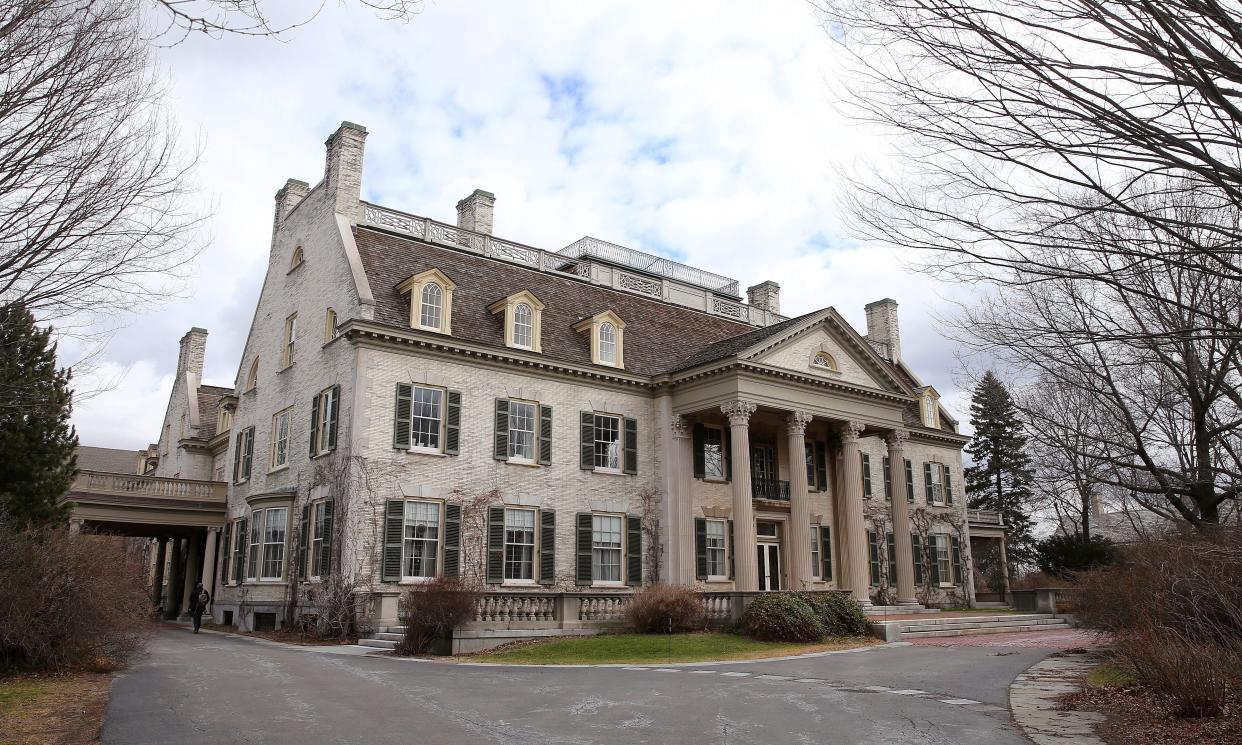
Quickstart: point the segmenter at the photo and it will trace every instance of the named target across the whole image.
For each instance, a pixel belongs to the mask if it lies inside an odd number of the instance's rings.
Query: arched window
[[[328,308],[326,312],[325,325],[324,343],[332,341],[337,335],[336,324],[337,326],[337,316],[334,309]]]
[[[829,370],[836,370],[835,359],[828,353],[822,350],[815,353],[811,363],[813,367]]]
[[[289,272],[297,268],[304,262],[304,253],[302,247],[298,245],[295,249],[292,255],[290,265]]]
[[[923,422],[926,427],[938,427],[937,404],[933,397],[929,395],[925,395],[922,402],[923,416]]]
[[[615,365],[617,360],[617,350],[616,327],[610,322],[605,322],[599,326],[599,357],[602,364]]]
[[[513,345],[528,349],[532,347],[533,332],[533,313],[531,307],[525,303],[520,303],[514,308],[513,323]]]
[[[437,283],[428,283],[422,288],[420,303],[420,326],[430,329],[439,330],[441,326],[443,306],[443,290]]]
[[[256,387],[257,383],[258,366],[259,362],[257,356],[253,361],[248,373],[245,386],[242,392],[247,392],[252,390]]]

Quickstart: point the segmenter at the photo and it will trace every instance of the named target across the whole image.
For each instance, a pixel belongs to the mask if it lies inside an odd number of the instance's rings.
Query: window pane
[[[595,419],[595,466],[599,468],[620,470],[620,451],[621,445],[620,422],[618,417],[596,414]]]
[[[600,326],[599,333],[599,355],[601,362],[612,364],[616,364],[616,332],[615,327],[610,323],[606,322]]]
[[[443,292],[439,285],[434,283],[428,283],[423,288],[421,293],[420,314],[420,325],[427,328],[439,329],[441,327]]]
[[[725,522],[717,520],[708,520],[706,525],[707,570],[708,576],[721,577],[726,575],[725,529]]]
[[[413,393],[411,446],[438,450],[440,446],[442,397],[442,391],[438,389],[415,387]]]
[[[622,521],[620,516],[593,515],[593,559],[592,563],[593,581],[621,582],[621,562],[622,554],[621,543]]]
[[[533,460],[534,454],[536,408],[535,404],[511,401],[509,405],[509,427],[510,457],[529,460]]]
[[[532,347],[533,329],[533,314],[529,305],[522,303],[515,308],[514,315],[513,343],[517,346]]]
[[[816,488],[817,483],[816,478],[814,450],[814,443],[810,442],[805,442],[805,460],[808,486],[812,489]]]
[[[325,502],[314,504],[312,521],[310,551],[311,550],[309,576],[321,576],[321,557],[323,541],[325,536],[325,526],[324,522]]]
[[[535,541],[535,514],[534,510],[506,509],[505,514],[504,579],[530,580],[534,579],[533,564]]]
[[[709,427],[704,430],[704,456],[705,476],[709,478],[724,478],[722,447],[722,432],[719,428]]]
[[[406,501],[405,505],[404,518],[403,577],[434,577],[436,574],[440,520],[438,503]]]
[[[265,510],[262,579],[279,579],[282,575],[286,525],[287,519],[287,508],[273,508]]]
[[[812,526],[810,529],[810,539],[812,570],[812,577],[820,577],[820,539],[818,526]]]

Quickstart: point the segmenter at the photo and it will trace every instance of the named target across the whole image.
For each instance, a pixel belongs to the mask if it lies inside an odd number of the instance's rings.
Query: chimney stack
[[[288,179],[285,185],[275,194],[275,209],[273,227],[273,249],[275,246],[275,238],[286,218],[309,192],[309,186],[306,182],[294,179]]]
[[[324,177],[325,195],[334,212],[348,218],[351,223],[357,223],[361,215],[360,206],[364,147],[367,131],[364,126],[344,120],[340,126],[326,141],[326,157]]]
[[[890,298],[886,298],[869,303],[865,306],[867,330],[867,340],[879,348],[882,354],[895,363],[900,361],[900,337],[898,321],[898,305],[896,301]]]
[[[759,308],[779,315],[780,311],[779,293],[781,288],[776,282],[768,280],[747,288],[748,304],[752,307]]]
[[[180,339],[180,348],[177,372],[179,378],[186,372],[192,373],[197,379],[201,380],[204,362],[206,341],[208,330],[198,327],[193,327]]]
[[[457,203],[458,221],[458,227],[484,234],[492,235],[493,213],[495,197],[492,193],[477,189],[473,193]]]

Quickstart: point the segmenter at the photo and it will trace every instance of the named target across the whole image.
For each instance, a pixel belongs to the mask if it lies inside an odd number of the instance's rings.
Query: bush
[[[459,578],[438,577],[406,592],[399,602],[399,618],[405,629],[404,638],[397,646],[395,651],[399,654],[424,654],[432,651],[433,644],[450,638],[452,630],[472,618],[479,593],[473,585]]]
[[[800,593],[815,613],[826,633],[831,636],[870,636],[870,625],[858,603],[849,594],[837,592],[817,592],[815,593]]]
[[[625,608],[625,621],[627,628],[638,633],[669,633],[704,630],[707,624],[707,617],[701,596],[691,588],[654,584],[633,595]]]
[[[753,599],[742,614],[739,627],[743,633],[756,639],[770,641],[807,642],[821,641],[826,635],[826,631],[818,615],[802,594],[794,592],[763,593]]]
[[[61,670],[84,667],[95,669],[121,666],[142,650],[152,628],[150,600],[145,590],[146,575],[140,554],[127,550],[124,538],[89,534],[71,535],[64,528],[25,530],[0,521],[0,664],[35,670]]]
[[[1092,536],[1088,538],[1076,534],[1072,535],[1054,535],[1038,543],[1036,549],[1036,560],[1040,569],[1047,574],[1063,578],[1070,578],[1081,572],[1104,567],[1112,564],[1115,560],[1116,548],[1112,542],[1100,536]]]
[[[1118,638],[1114,645],[1115,651],[1131,664],[1139,681],[1155,693],[1170,711],[1178,716],[1201,717],[1213,717],[1221,714],[1228,700],[1231,681],[1236,677],[1236,669],[1229,669],[1229,663],[1216,647],[1187,641],[1174,632],[1148,632],[1144,633],[1128,633]]]

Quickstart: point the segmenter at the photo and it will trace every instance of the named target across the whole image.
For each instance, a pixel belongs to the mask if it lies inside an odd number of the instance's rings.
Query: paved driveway
[[[751,743],[923,743],[1007,745],[1028,743],[1010,722],[1006,692],[1013,677],[1051,650],[1032,648],[889,646],[790,660],[690,666],[555,668],[453,664],[291,647],[230,636],[165,630],[154,639],[150,654],[115,682],[102,735],[104,745],[251,743],[302,745],[333,743],[424,745],[476,743],[709,743],[716,745]]]

